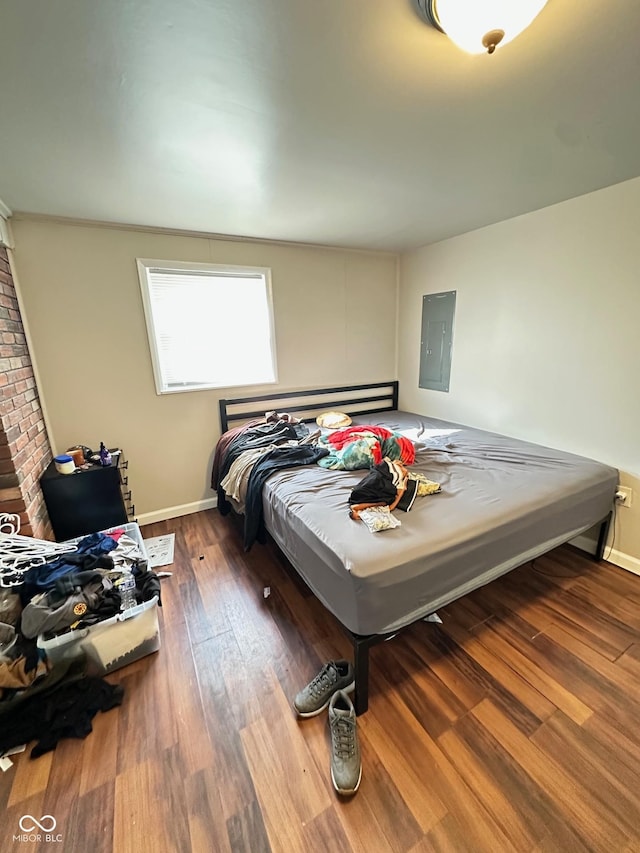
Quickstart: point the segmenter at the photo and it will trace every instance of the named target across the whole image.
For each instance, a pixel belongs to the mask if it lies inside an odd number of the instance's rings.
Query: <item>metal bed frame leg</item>
[[[396,636],[399,631],[386,634],[359,635],[347,630],[347,634],[352,639],[354,654],[355,689],[354,705],[357,715],[363,715],[368,709],[369,685],[369,649],[376,644],[389,640]]]
[[[355,707],[356,715],[360,716],[366,712],[368,708],[369,655],[369,648],[372,643],[372,638],[370,637],[352,634],[354,653],[355,685]]]
[[[596,551],[594,558],[597,563],[604,559],[604,553],[612,516],[612,512],[610,512],[602,522],[601,521]]]

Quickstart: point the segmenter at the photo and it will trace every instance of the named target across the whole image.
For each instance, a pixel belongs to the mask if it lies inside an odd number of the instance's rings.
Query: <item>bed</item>
[[[417,454],[411,469],[440,484],[441,492],[416,499],[410,512],[394,511],[402,526],[375,534],[349,516],[349,495],[367,471],[335,471],[312,465],[273,473],[263,486],[262,505],[266,530],[311,590],[348,632],[353,642],[356,674],[356,712],[361,715],[368,707],[368,648],[445,605],[599,524],[596,559],[602,559],[618,478],[618,470],[590,459],[482,430],[399,410],[397,381],[220,400],[222,431],[277,408],[312,422],[319,411],[335,409],[349,413],[354,424],[384,426],[413,440]]]

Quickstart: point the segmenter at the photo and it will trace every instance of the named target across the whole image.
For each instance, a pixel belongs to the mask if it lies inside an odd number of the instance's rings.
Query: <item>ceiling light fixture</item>
[[[424,19],[437,29],[444,33],[460,48],[470,53],[494,52],[496,47],[505,45],[516,37],[531,24],[546,4],[547,0],[416,0],[418,9]]]

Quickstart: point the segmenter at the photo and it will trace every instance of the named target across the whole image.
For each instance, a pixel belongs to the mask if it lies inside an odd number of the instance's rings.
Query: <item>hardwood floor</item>
[[[301,583],[273,546],[257,546],[244,555],[235,523],[210,511],[146,527],[146,537],[176,531],[174,575],[163,581],[162,650],[108,677],[126,688],[123,706],[95,717],[93,733],[84,741],[63,740],[55,751],[31,762],[26,752],[0,778],[0,850],[138,853],[245,851],[396,853],[438,851],[640,851],[640,578],[605,563],[596,565],[569,547],[560,548],[440,611],[443,626],[423,622],[371,651],[370,709],[358,724],[363,760],[363,781],[356,797],[343,801],[334,793],[329,777],[329,738],[325,715],[298,722],[290,700],[330,656],[350,656],[350,645],[335,621]],[[59,842],[15,841],[23,815],[55,817]]]

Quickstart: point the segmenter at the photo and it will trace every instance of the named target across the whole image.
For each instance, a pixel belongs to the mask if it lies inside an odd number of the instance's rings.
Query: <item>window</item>
[[[270,383],[276,382],[276,366],[270,276],[270,270],[265,268],[212,265],[138,259],[138,267],[157,394],[201,389]]]

